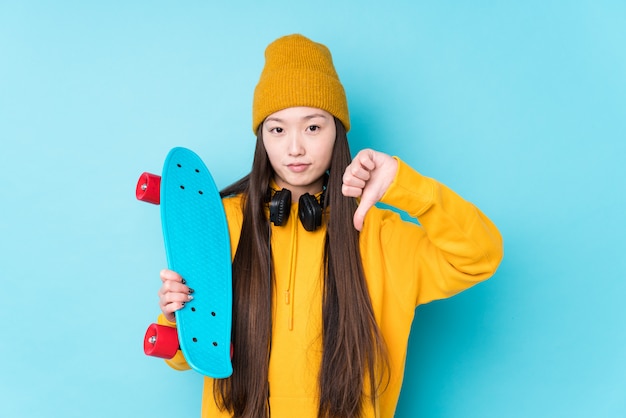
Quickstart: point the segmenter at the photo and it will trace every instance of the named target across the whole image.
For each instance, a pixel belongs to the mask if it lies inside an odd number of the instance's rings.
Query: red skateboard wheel
[[[160,190],[161,176],[145,172],[139,177],[136,187],[136,197],[138,200],[158,205],[160,204]]]
[[[144,351],[146,355],[167,359],[170,359],[174,357],[179,349],[179,342],[176,328],[157,324],[151,324],[147,330],[144,339]]]

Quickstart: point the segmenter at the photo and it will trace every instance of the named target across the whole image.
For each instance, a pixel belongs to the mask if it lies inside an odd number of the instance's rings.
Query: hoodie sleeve
[[[396,291],[401,298],[410,298],[414,306],[454,295],[492,276],[495,272],[503,256],[502,238],[497,228],[480,210],[444,185],[419,173],[394,156],[398,161],[398,171],[392,184],[382,198],[381,202],[399,209],[417,219],[420,225],[402,221],[397,214],[386,210],[382,216],[371,216],[373,230],[369,234],[374,234],[379,243],[379,266],[390,280],[397,280]]]

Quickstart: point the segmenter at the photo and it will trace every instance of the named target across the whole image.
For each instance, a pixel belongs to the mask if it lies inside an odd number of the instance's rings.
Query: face
[[[276,174],[275,181],[279,187],[291,190],[293,201],[297,200],[299,196],[307,192],[313,194],[321,191],[323,186],[323,177],[330,165],[336,134],[336,129],[334,119],[330,113],[316,108],[304,107],[292,107],[274,113],[267,117],[263,124],[263,142],[271,164]]]

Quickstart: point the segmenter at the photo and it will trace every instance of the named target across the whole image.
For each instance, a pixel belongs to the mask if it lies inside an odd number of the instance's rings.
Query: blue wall
[[[397,416],[439,418],[560,417],[626,417],[626,270],[624,218],[626,163],[626,3],[619,1],[450,2],[325,0],[303,4],[290,1],[265,2],[218,1],[2,2],[0,8],[0,417],[199,417],[201,378],[194,373],[176,373],[141,351],[143,332],[157,314],[158,271],[165,266],[158,209],[134,201],[134,184],[141,171],[159,172],[164,156],[172,146],[187,146],[200,153],[222,187],[248,171],[252,156],[251,95],[262,66],[264,46],[279,36],[297,31],[330,46],[351,103],[353,152],[364,146],[399,155],[426,175],[439,179],[479,206],[498,224],[505,238],[506,257],[494,278],[454,298],[420,307],[412,330],[406,376]]]

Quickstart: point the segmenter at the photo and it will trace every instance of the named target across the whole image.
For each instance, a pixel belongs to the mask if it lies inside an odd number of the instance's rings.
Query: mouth
[[[303,172],[304,171],[308,168],[308,164],[300,163],[295,163],[291,164],[288,164],[287,167],[290,171],[297,173]]]

